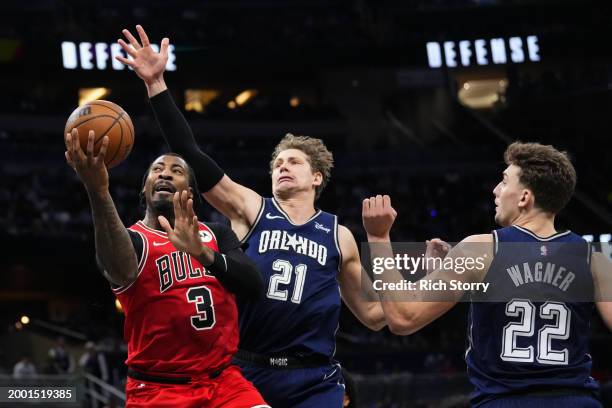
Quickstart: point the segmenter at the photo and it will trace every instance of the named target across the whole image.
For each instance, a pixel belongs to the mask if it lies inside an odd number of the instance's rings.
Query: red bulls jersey
[[[124,338],[128,346],[128,358],[126,363],[131,369],[151,373],[185,374],[194,375],[214,371],[230,362],[238,344],[237,311],[234,295],[223,287],[220,282],[195,259],[186,253],[177,250],[169,240],[165,232],[152,229],[140,221],[128,228],[139,234],[143,241],[142,254],[137,254],[139,258],[137,279],[128,286],[113,289],[125,312]],[[201,222],[199,228],[202,244],[218,252],[218,244],[214,232]]]

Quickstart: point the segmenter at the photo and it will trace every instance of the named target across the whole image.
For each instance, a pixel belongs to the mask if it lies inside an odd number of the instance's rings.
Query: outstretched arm
[[[216,225],[214,232],[221,252],[217,252],[202,244],[199,234],[199,223],[193,209],[193,201],[186,190],[176,192],[173,198],[174,212],[174,226],[163,216],[158,217],[161,226],[167,233],[170,240],[177,250],[186,252],[196,259],[205,267],[229,290],[241,297],[257,298],[263,294],[263,284],[261,276],[255,265],[239,248],[239,244],[234,234],[229,228]]]
[[[352,234],[349,229],[343,226],[339,226],[338,234],[340,248],[342,256],[342,266],[339,278],[342,299],[357,318],[367,327],[373,330],[380,330],[386,325],[385,318],[382,307],[377,295],[371,288],[371,284],[366,274],[362,274],[362,268],[356,242]],[[367,279],[369,282],[362,282],[361,279]]]
[[[97,257],[105,270],[104,275],[112,283],[122,286],[128,285],[137,278],[137,259],[129,233],[121,221],[109,192],[108,174],[104,160],[108,144],[108,136],[103,137],[102,145],[97,156],[93,154],[95,136],[93,130],[89,132],[86,153],[81,149],[77,130],[73,129],[65,138],[66,151],[65,156],[68,163],[74,170],[86,188],[91,208],[95,234],[95,244]]]
[[[385,317],[390,329],[394,334],[403,335],[409,335],[419,330],[445,313],[455,305],[463,294],[463,290],[454,290],[442,291],[435,295],[423,290],[415,289],[401,294],[401,298],[395,297],[398,293],[379,291]],[[393,258],[394,254],[391,247],[390,230],[397,214],[391,205],[390,196],[378,196],[363,200],[363,221],[370,245],[370,254],[372,258]],[[465,281],[475,281],[481,279],[488,267],[488,263],[484,269],[472,270],[467,268],[461,275],[452,270],[437,269],[425,278],[432,281],[443,281],[447,282],[453,279]],[[380,277],[383,282],[397,283],[404,279],[396,268],[386,268]],[[490,234],[472,236],[465,239],[462,243],[482,243],[491,239]],[[467,256],[463,249],[455,247],[447,255],[452,258]]]
[[[183,156],[194,170],[205,199],[214,207],[231,220],[233,229],[240,239],[245,236],[256,218],[260,208],[262,200],[261,196],[252,190],[233,181],[208,155],[201,151],[195,140],[192,130],[171,97],[164,80],[163,75],[168,57],[168,38],[163,38],[159,54],[151,48],[150,43],[145,31],[141,26],[137,26],[140,42],[127,30],[122,31],[129,43],[119,39],[119,43],[131,58],[117,57],[119,61],[131,67],[144,82],[146,86],[152,107],[165,139],[171,150]]]

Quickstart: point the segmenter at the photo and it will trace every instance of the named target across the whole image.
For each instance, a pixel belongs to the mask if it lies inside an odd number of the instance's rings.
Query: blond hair
[[[322,183],[314,189],[316,193],[315,200],[319,197],[331,177],[331,170],[333,167],[333,155],[327,148],[321,139],[304,136],[296,136],[288,132],[276,146],[272,154],[270,165],[270,172],[272,172],[275,160],[282,151],[290,149],[296,149],[301,151],[306,155],[313,172],[319,172],[322,176]]]

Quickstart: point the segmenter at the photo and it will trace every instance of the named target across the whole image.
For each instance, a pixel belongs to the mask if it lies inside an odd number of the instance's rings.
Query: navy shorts
[[[342,408],[344,394],[344,382],[342,377],[340,365],[333,365],[311,368],[277,368],[256,366],[236,359],[235,364],[239,365],[245,378],[252,382],[270,406],[274,408]]]

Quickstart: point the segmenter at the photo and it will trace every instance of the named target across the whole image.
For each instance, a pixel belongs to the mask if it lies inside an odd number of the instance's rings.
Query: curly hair
[[[532,190],[535,198],[535,205],[542,210],[556,214],[562,210],[570,200],[574,192],[577,177],[576,172],[566,152],[557,150],[553,146],[536,143],[513,142],[506,150],[504,154],[504,160],[507,165],[514,164],[520,168],[519,180],[521,184]]]
[[[313,172],[320,172],[322,175],[322,183],[315,188],[316,195],[315,199],[318,199],[331,177],[331,170],[333,167],[333,155],[327,148],[321,139],[304,136],[298,136],[288,133],[276,146],[272,154],[270,165],[270,174],[273,170],[273,164],[280,152],[290,149],[296,149],[305,153],[309,162]]]

